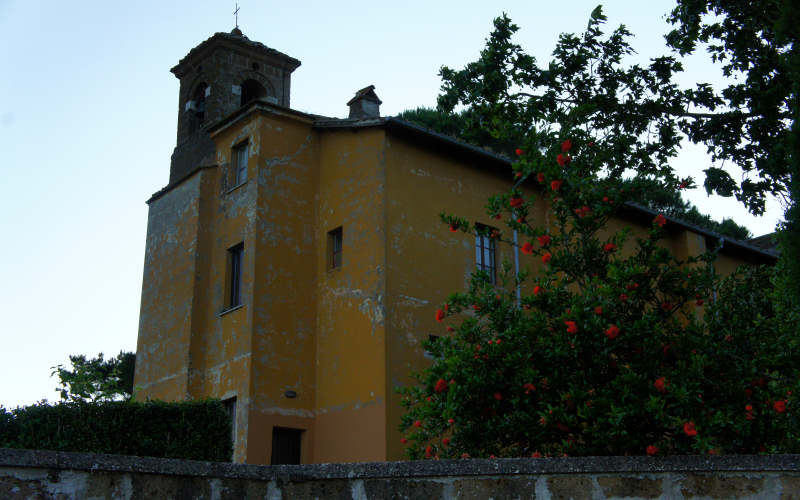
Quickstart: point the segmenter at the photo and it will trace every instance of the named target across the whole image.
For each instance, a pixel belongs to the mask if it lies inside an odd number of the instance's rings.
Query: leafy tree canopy
[[[709,171],[711,179],[729,188],[749,206],[763,207],[763,198],[759,193],[788,191],[785,219],[779,235],[784,271],[788,276],[785,290],[800,302],[800,206],[796,203],[800,196],[800,51],[797,43],[800,38],[800,10],[792,0],[776,0],[769,2],[752,2],[729,0],[679,0],[668,19],[676,28],[667,35],[668,44],[682,54],[691,53],[703,46],[720,65],[724,74],[741,76],[739,80],[721,91],[717,98],[727,105],[727,112],[722,116],[700,121],[689,131],[693,140],[704,142],[715,157],[732,160],[742,165],[745,171],[759,174],[755,180],[744,179],[739,185],[722,170]]]
[[[70,355],[71,370],[61,365],[53,367],[51,375],[58,375],[60,382],[60,387],[56,389],[60,394],[62,400],[74,400],[107,401],[122,399],[128,400],[132,395],[135,364],[135,353],[121,351],[115,358],[104,359],[103,353],[92,359],[88,359],[83,355]]]

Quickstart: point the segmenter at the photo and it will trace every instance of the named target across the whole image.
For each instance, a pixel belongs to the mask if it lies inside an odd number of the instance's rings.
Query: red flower
[[[464,459],[470,458],[470,455],[467,453],[462,453],[461,458]]]
[[[518,147],[515,151],[516,155],[519,156],[523,155],[524,154],[524,150],[519,148]]]
[[[537,181],[540,183],[544,183],[545,181],[545,177],[543,173],[538,173],[537,176]]]
[[[590,147],[595,145],[595,142],[594,141],[590,141],[586,144],[589,146],[590,146]]]
[[[613,339],[617,338],[620,332],[619,328],[615,325],[612,324],[609,328],[605,330],[605,334],[608,338],[613,340]]]
[[[443,446],[448,446],[450,442],[450,439],[448,438],[443,438],[442,441]]]
[[[617,249],[617,245],[616,245],[613,243],[608,243],[604,245],[603,250],[608,253],[612,253],[613,252]]]
[[[557,162],[559,166],[564,167],[568,165],[571,161],[572,158],[568,155],[560,154],[558,154],[557,158]]]
[[[567,327],[567,332],[569,333],[573,333],[573,334],[578,332],[578,329],[575,321],[564,321],[564,322]]]
[[[449,326],[448,325],[447,330],[448,332],[452,332],[456,330],[453,327]]]
[[[565,153],[570,151],[570,150],[572,146],[572,141],[569,139],[567,139],[561,143],[561,151]]]
[[[531,458],[541,458],[542,456],[542,455],[539,451],[535,451],[531,456],[533,457]]]
[[[513,208],[517,208],[523,205],[523,199],[520,197],[512,197],[509,202],[509,205]]]
[[[407,443],[407,439],[405,438],[403,438],[400,440],[402,444],[406,444]]]
[[[545,265],[546,264],[551,260],[552,256],[549,252],[542,255],[542,261]]]
[[[603,314],[603,310],[602,306],[596,306],[594,310],[595,314],[597,315],[601,315]]]
[[[550,236],[545,234],[538,237],[538,241],[541,246],[545,247],[549,245],[551,241],[551,237]]]
[[[420,420],[416,420],[413,424],[414,427],[419,428],[423,425],[422,424]]]
[[[534,249],[533,245],[529,242],[527,242],[521,247],[521,251],[525,254],[532,254],[534,250]]]
[[[690,437],[695,437],[698,433],[695,427],[694,421],[690,421],[683,424],[683,430],[686,435]]]
[[[523,174],[521,173],[523,172],[516,172],[515,174],[515,178],[517,178],[517,179],[521,178]]]
[[[453,423],[454,425],[455,421],[453,418],[449,418],[451,419],[448,419],[448,424],[452,425]]]
[[[436,320],[437,322],[441,322],[444,318],[445,317],[445,313],[443,310],[439,309],[437,309],[436,314]]]
[[[630,291],[632,291],[638,288],[639,287],[638,283],[631,283],[627,285],[626,284],[626,289]]]
[[[475,311],[479,311],[480,310],[480,306],[476,304],[475,303],[472,307]]]
[[[658,447],[657,447],[653,445],[650,445],[646,447],[646,451],[647,455],[652,456],[656,455],[659,451]]]
[[[558,191],[563,183],[563,180],[555,180],[551,182],[551,190],[554,191]]]
[[[609,196],[604,196],[602,199],[602,201],[608,203],[610,201],[608,197]]]
[[[425,458],[431,458],[432,456],[432,447],[429,445],[428,445],[425,450]]]
[[[655,381],[653,385],[659,392],[663,393],[667,392],[666,389],[666,381],[665,377],[662,376]]]
[[[696,301],[696,305],[698,306],[702,306],[704,304],[704,300],[703,299],[699,299]]]
[[[653,223],[654,223],[660,227],[662,227],[667,223],[666,219],[662,214],[659,214],[654,218]]]
[[[447,383],[444,379],[440,378],[436,383],[434,389],[435,393],[441,393],[447,390]]]
[[[679,185],[679,189],[683,189],[687,187],[687,185],[688,185],[686,181],[682,181]]]
[[[523,387],[526,391],[525,390],[525,394],[529,394],[530,392],[534,392],[536,391],[536,387],[534,384],[530,383],[527,383],[523,385]]]
[[[536,295],[537,295],[543,291],[543,289],[541,286],[537,285],[536,285],[533,290],[533,294]]]
[[[495,392],[493,395],[494,399],[498,400],[499,401],[503,399],[503,397],[501,393],[499,392]]]
[[[458,230],[458,226],[453,224],[452,223],[449,227],[450,231],[453,232],[457,232]]]
[[[776,412],[780,413],[784,413],[786,410],[786,400],[779,400],[774,402],[773,407]]]
[[[502,218],[501,214],[495,214],[493,218],[498,220]]]
[[[619,297],[620,301],[624,302],[627,301],[628,297],[625,293],[619,295]]]

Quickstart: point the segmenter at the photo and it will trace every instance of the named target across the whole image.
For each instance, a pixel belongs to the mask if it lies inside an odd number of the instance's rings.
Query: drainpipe
[[[518,310],[521,305],[521,292],[520,285],[518,281],[519,275],[519,254],[518,237],[518,233],[515,229],[513,233],[514,245],[514,257],[515,271],[516,293],[516,303]]]

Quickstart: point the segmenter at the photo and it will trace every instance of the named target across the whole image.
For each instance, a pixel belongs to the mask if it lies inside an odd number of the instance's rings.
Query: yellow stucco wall
[[[498,228],[510,237],[505,222],[488,218],[484,208],[489,195],[506,191],[512,178],[505,168],[476,156],[455,155],[434,143],[422,144],[379,127],[319,129],[308,116],[263,106],[254,108],[212,135],[218,152],[213,166],[204,167],[150,202],[135,386],[137,399],[237,398],[235,461],[253,463],[270,463],[273,427],[302,429],[302,462],[308,463],[403,459],[398,426],[402,411],[395,388],[410,383],[409,372],[428,365],[421,342],[431,335],[446,335],[445,324],[435,322],[434,312],[450,293],[466,289],[475,266],[475,235],[450,232],[439,220],[439,212],[451,213]],[[242,306],[226,312],[229,248],[243,243]],[[674,228],[667,243],[679,259],[704,250],[705,237],[682,228]],[[247,141],[249,153],[247,183],[233,187],[232,148]],[[341,226],[343,239],[342,266],[330,269],[327,233]],[[528,218],[534,225],[551,225],[545,203],[539,200]],[[615,219],[607,231],[632,225],[632,236],[645,234],[648,226]],[[499,244],[496,262],[514,261],[511,246]],[[521,269],[537,270],[540,259],[520,254]],[[726,273],[742,259],[724,255],[717,267]],[[528,196],[537,189],[530,183]]]

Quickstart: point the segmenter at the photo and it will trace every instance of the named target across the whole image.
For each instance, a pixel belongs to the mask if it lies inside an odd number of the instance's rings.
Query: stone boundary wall
[[[633,457],[598,457],[531,459],[484,459],[285,466],[263,466],[108,455],[0,448],[0,499],[83,499],[88,498],[231,499],[256,498],[272,500],[297,499],[530,499],[581,499],[593,500],[617,498],[704,499],[738,498],[755,499],[800,499],[800,455]]]

